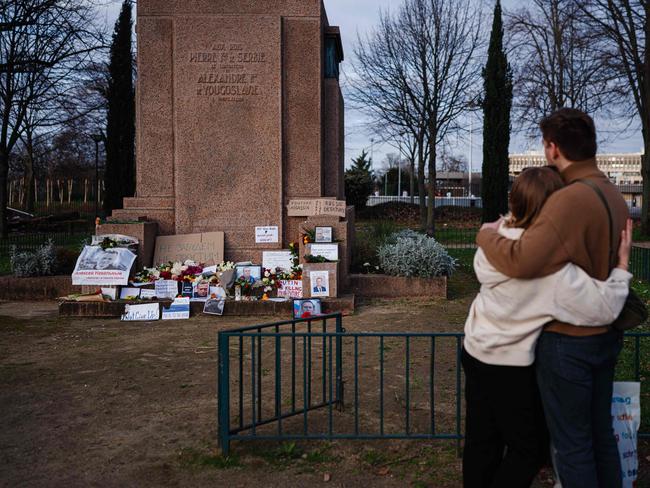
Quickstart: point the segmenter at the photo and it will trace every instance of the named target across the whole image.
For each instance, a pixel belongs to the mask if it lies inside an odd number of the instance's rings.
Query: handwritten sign
[[[264,269],[268,269],[273,271],[279,268],[285,271],[290,271],[293,266],[293,259],[291,251],[263,251],[262,265]]]
[[[150,304],[145,304],[133,305],[127,304],[125,307],[125,312],[120,319],[123,321],[154,321],[160,319],[160,309],[158,303],[154,303]]]
[[[255,242],[259,244],[260,243],[279,243],[279,237],[278,226],[256,226],[255,229]]]
[[[279,280],[278,296],[286,298],[302,298],[303,294],[302,280]]]
[[[155,283],[155,296],[160,299],[166,299],[171,298],[171,299],[175,298],[178,294],[178,282],[174,280],[156,280]]]
[[[224,259],[224,232],[210,232],[208,233],[179,235],[167,236],[158,236],[156,240],[154,256],[154,264],[157,265],[170,262],[184,261],[190,259],[202,264],[214,264],[221,263]]]
[[[314,256],[321,256],[331,261],[338,261],[339,258],[338,253],[338,243],[331,244],[309,244],[309,253]]]
[[[631,488],[636,485],[638,467],[637,438],[641,415],[640,400],[640,382],[614,382],[612,399],[611,412],[613,420],[613,428],[618,447],[622,468],[623,488]]]
[[[332,199],[303,199],[299,200],[291,200],[287,208],[288,210],[288,216],[305,216],[328,215],[332,216],[345,217],[346,211],[346,202]]]

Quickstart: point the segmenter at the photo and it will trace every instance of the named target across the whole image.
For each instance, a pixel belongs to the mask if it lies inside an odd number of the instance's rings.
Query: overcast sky
[[[340,26],[345,55],[345,60],[342,66],[344,73],[351,72],[351,60],[358,32],[362,34],[371,31],[378,22],[380,9],[398,10],[404,0],[324,0],[330,24]],[[347,103],[345,116],[346,120],[346,166],[350,164],[350,159],[358,154],[364,149],[370,150],[370,135],[366,132],[364,115],[353,109]],[[599,152],[639,152],[643,149],[639,123],[633,123],[631,130],[619,135],[615,126],[608,136],[602,130]],[[475,171],[480,167],[482,156],[481,129],[482,120],[477,116],[473,122],[474,130],[472,149],[473,167]],[[531,141],[522,136],[516,136],[511,140],[510,153],[541,149],[538,141]],[[122,2],[118,0],[106,0],[107,7],[101,17],[109,26],[114,23]],[[455,145],[452,151],[469,159],[470,151],[468,137],[451,139],[450,144]],[[379,168],[386,153],[398,151],[389,145],[374,143],[374,156],[375,168]],[[505,11],[521,4],[521,0],[501,0]],[[492,0],[477,0],[477,3],[483,1],[492,6]],[[597,126],[603,127],[604,121],[596,120]],[[344,85],[345,75],[340,78]],[[487,18],[486,22],[491,23],[491,18]],[[491,7],[487,10],[491,15]]]

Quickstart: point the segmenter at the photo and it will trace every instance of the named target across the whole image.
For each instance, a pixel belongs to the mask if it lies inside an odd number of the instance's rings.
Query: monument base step
[[[87,302],[65,301],[59,304],[59,316],[66,317],[107,318],[120,318],[124,312],[126,304],[150,303],[153,301],[129,301],[119,300],[110,302]],[[265,301],[241,301],[227,300],[224,309],[224,316],[280,316],[288,319],[292,317],[292,301],[281,302]],[[340,312],[346,315],[354,313],[355,295],[345,295],[338,298],[321,298],[323,313],[331,313]],[[202,314],[204,303],[200,302],[190,302],[190,318]],[[168,301],[157,301],[162,306],[167,306],[172,302]]]
[[[171,196],[169,197],[128,197],[123,199],[123,203],[124,209],[140,209],[145,208],[149,209],[158,208],[169,208],[174,209],[175,205],[175,198]]]

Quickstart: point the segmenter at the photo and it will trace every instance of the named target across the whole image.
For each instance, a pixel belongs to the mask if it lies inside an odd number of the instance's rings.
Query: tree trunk
[[[427,187],[427,192],[429,199],[427,205],[427,212],[426,231],[427,235],[433,237],[435,232],[435,201],[436,179],[436,153],[435,136],[431,135],[432,142],[430,151],[428,164],[429,174],[429,179]]]
[[[7,210],[8,198],[8,179],[9,157],[9,153],[4,149],[0,148],[0,234],[4,239],[8,234]]]
[[[643,236],[650,236],[650,213],[649,211],[650,197],[650,135],[644,131],[644,153],[642,156],[642,167],[641,171],[642,177],[642,200],[641,223],[641,232]]]
[[[32,212],[34,208],[34,187],[35,183],[34,166],[33,137],[32,137],[31,130],[26,130],[26,142],[27,156],[25,160],[25,175],[26,187],[25,189],[26,193],[25,210],[28,212]]]
[[[426,228],[426,204],[425,173],[425,166],[423,141],[419,144],[418,155],[418,182],[419,198],[420,220],[420,229],[425,232]]]
[[[409,164],[410,162],[410,173],[409,184],[410,200],[410,204],[413,205],[414,204],[415,182],[415,161],[414,156],[411,152]]]

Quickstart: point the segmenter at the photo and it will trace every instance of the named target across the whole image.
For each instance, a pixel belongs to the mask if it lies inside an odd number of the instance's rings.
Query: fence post
[[[217,388],[218,394],[218,440],[223,456],[228,456],[230,444],[229,436],[230,424],[229,380],[229,337],[222,333],[218,333],[218,384]]]
[[[336,400],[341,410],[344,408],[344,396],[342,376],[342,337],[341,335],[344,331],[342,324],[342,315],[339,313],[336,317],[336,334],[337,332],[336,341]]]

